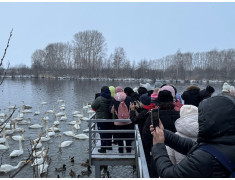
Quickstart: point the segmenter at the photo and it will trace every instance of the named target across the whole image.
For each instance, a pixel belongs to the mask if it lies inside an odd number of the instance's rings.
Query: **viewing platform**
[[[131,166],[136,167],[137,177],[140,178],[149,178],[149,174],[146,161],[142,143],[139,130],[137,125],[135,125],[135,129],[133,130],[98,130],[97,127],[97,122],[130,122],[130,119],[95,119],[95,114],[90,118],[89,123],[89,159],[90,165],[96,166],[95,167],[95,177],[100,179],[101,175],[101,167],[104,166]],[[125,153],[125,147],[129,147],[127,146],[123,146],[124,150],[123,154],[118,152],[118,146],[104,146],[107,147],[112,147],[112,150],[107,150],[106,153],[99,153],[98,151],[101,147],[101,140],[99,134],[100,133],[132,133],[134,134],[134,138],[125,139],[129,140],[133,140],[132,145],[133,146],[128,146],[132,148],[132,149],[131,153]],[[114,139],[101,139],[104,140],[124,140],[120,138],[116,138]]]

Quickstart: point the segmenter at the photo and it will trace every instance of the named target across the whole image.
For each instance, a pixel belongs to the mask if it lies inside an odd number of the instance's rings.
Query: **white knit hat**
[[[191,114],[195,114],[196,113],[197,115],[198,111],[198,108],[196,106],[190,105],[183,105],[180,110],[180,117],[181,117]]]
[[[230,85],[229,84],[225,82],[223,85],[222,93],[223,92],[230,92]]]
[[[235,87],[234,86],[230,86],[230,94],[235,97]]]

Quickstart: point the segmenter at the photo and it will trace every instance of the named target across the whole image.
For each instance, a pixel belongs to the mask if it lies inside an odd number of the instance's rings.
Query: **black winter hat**
[[[144,94],[140,96],[140,102],[141,102],[145,105],[150,105],[151,103],[151,98],[148,94]]]
[[[160,91],[158,95],[157,101],[160,103],[161,102],[173,102],[173,97],[170,91],[166,90],[162,90],[164,91]]]
[[[206,92],[207,90],[210,94],[214,93],[215,89],[211,86],[209,84],[206,88]]]
[[[139,87],[138,89],[138,93],[140,96],[146,93],[147,93],[147,89],[144,87]]]
[[[127,96],[129,96],[133,93],[134,93],[133,89],[129,87],[127,87],[124,89],[124,93],[125,92]]]

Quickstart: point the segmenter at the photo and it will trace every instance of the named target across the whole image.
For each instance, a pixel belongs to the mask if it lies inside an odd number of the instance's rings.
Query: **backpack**
[[[207,145],[203,145],[199,147],[198,150],[201,150],[207,152],[213,156],[231,173],[230,178],[235,178],[235,165],[228,159],[223,155],[223,153],[218,150],[214,147]]]
[[[125,103],[124,101],[121,101],[118,107],[118,112],[116,112],[116,114],[119,120],[120,119],[129,119],[130,118],[130,114],[128,108]]]

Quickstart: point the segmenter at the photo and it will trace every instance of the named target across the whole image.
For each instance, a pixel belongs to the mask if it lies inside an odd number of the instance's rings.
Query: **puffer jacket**
[[[94,100],[94,101],[91,106],[96,112],[96,118],[99,119],[110,119],[112,118],[112,114],[110,113],[109,108],[111,102],[111,98],[108,98],[108,99],[101,96],[100,96],[98,97]]]
[[[199,110],[199,131],[198,135],[197,142],[195,142],[191,139],[182,137],[167,130],[164,130],[165,140],[165,144],[169,146],[179,152],[187,156],[177,165],[173,165],[168,156],[165,145],[163,143],[159,143],[153,146],[152,150],[152,154],[155,168],[158,173],[160,177],[171,178],[225,178],[230,176],[230,172],[211,154],[201,150],[196,149],[203,144],[207,144],[216,148],[220,151],[235,165],[235,130],[235,100],[222,96],[215,96],[210,98],[206,99],[200,103]]]
[[[193,112],[191,106],[192,105],[185,105],[181,108],[183,109],[183,107],[186,112],[187,110],[187,114],[183,115],[183,116],[176,120],[175,125],[177,132],[174,134],[177,134],[181,136],[182,137],[186,137],[191,139],[194,141],[198,140],[197,139],[198,131],[198,112]],[[169,157],[173,164],[178,164],[185,156],[182,154],[167,146],[166,147]],[[195,106],[193,107],[196,109],[197,109]]]

